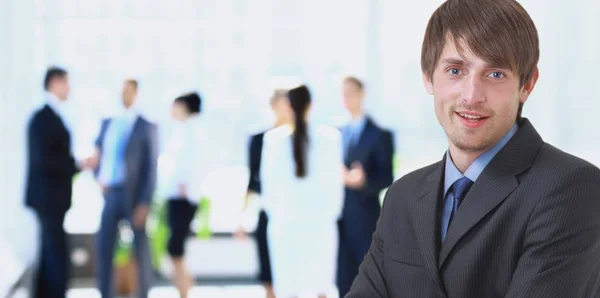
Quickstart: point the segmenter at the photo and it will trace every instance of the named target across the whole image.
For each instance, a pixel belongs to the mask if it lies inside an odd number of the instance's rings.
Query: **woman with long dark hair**
[[[271,130],[265,134],[263,148],[263,163],[261,171],[262,195],[269,220],[268,233],[275,295],[279,298],[297,297],[304,294],[318,295],[323,297],[334,288],[335,284],[338,237],[337,232],[337,223],[343,203],[343,165],[342,143],[340,134],[336,129],[322,125],[314,125],[307,122],[311,104],[311,96],[307,87],[303,85],[288,91],[289,102],[293,112],[293,123]]]

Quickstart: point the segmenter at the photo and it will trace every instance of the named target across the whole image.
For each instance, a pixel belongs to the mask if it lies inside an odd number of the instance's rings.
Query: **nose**
[[[462,96],[462,100],[467,103],[471,104],[480,103],[485,101],[484,83],[480,77],[473,75],[465,78],[463,82]]]

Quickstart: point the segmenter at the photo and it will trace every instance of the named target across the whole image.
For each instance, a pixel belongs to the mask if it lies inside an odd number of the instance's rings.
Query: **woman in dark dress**
[[[274,297],[272,286],[272,278],[270,260],[267,242],[267,229],[268,219],[265,212],[261,207],[255,235],[259,257],[260,266],[259,279],[264,285],[268,298]],[[248,194],[246,197],[246,203],[244,209],[246,209],[248,202],[248,198],[253,195],[260,195],[261,191],[260,178],[260,169],[264,132],[252,136],[250,140],[249,151],[249,156],[250,180],[248,186]],[[271,98],[270,103],[276,119],[274,127],[278,127],[289,122],[291,118],[291,112],[287,98],[287,90],[279,89],[274,91],[274,93]],[[237,232],[237,238],[246,238],[246,232],[241,226]]]

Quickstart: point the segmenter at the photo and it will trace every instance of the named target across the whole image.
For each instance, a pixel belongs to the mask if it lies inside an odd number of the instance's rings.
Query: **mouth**
[[[476,128],[484,124],[485,122],[489,117],[478,113],[470,112],[463,112],[455,111],[455,114],[459,119],[463,125],[469,128]]]

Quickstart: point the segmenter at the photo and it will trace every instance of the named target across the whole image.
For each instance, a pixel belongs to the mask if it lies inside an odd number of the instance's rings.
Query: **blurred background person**
[[[263,199],[269,220],[268,235],[273,274],[273,282],[275,295],[280,298],[297,297],[304,293],[317,294],[323,298],[335,284],[337,241],[337,221],[340,215],[343,201],[343,179],[341,138],[337,130],[325,126],[309,125],[307,121],[311,105],[311,95],[305,85],[289,90],[288,96],[293,115],[293,123],[269,131],[264,135],[263,162],[260,175]]]
[[[168,242],[168,251],[173,263],[173,282],[182,298],[188,297],[188,293],[193,284],[193,278],[189,273],[184,261],[185,241],[190,233],[190,224],[196,213],[198,203],[202,196],[201,183],[209,166],[201,157],[207,155],[203,150],[207,145],[203,137],[204,133],[199,124],[199,117],[201,110],[201,97],[196,93],[189,93],[176,98],[172,106],[171,115],[176,124],[166,144],[167,148],[164,156],[168,158],[172,167],[167,175],[167,194],[168,202],[167,207],[169,228],[171,233]]]
[[[268,222],[267,212],[260,206],[258,221],[255,236],[259,260],[259,280],[264,285],[267,297],[274,297],[272,286],[272,275],[270,258],[268,246],[267,230]],[[261,164],[261,157],[263,146],[263,138],[266,132],[262,132],[251,137],[248,154],[248,166],[250,170],[250,177],[243,213],[247,208],[251,197],[261,194],[260,172]],[[287,95],[287,90],[283,89],[276,89],[270,100],[270,104],[275,116],[275,121],[274,128],[277,128],[290,122],[291,116],[291,111]],[[240,225],[236,237],[244,239],[247,237],[245,229]]]
[[[101,221],[97,239],[98,268],[97,275],[99,290],[104,298],[114,298],[113,279],[113,260],[119,224],[122,220],[127,219],[131,226],[134,236],[134,248],[138,269],[138,297],[147,297],[151,282],[153,271],[150,259],[149,246],[145,228],[146,222],[155,188],[156,180],[158,146],[157,141],[157,127],[141,116],[135,106],[138,92],[138,84],[136,80],[129,79],[124,82],[122,94],[123,110],[117,116],[104,120],[96,143],[98,157],[100,162],[96,175],[103,192],[105,202],[101,217]]]
[[[31,118],[28,128],[28,168],[26,194],[26,205],[36,212],[41,228],[41,252],[37,270],[37,276],[33,293],[34,297],[65,297],[69,278],[69,263],[67,249],[67,236],[63,226],[65,216],[71,205],[72,187],[73,176],[82,169],[93,167],[93,159],[76,162],[72,150],[72,138],[69,125],[70,120],[65,105],[70,89],[67,70],[56,67],[52,67],[47,70],[44,81],[45,96],[46,101],[42,108],[36,111]]]
[[[344,167],[345,198],[342,218],[339,223],[340,237],[337,284],[340,297],[344,297],[358,273],[358,269],[370,245],[372,235],[375,230],[380,211],[380,203],[379,196],[381,191],[389,186],[393,181],[393,157],[394,149],[392,133],[379,127],[364,111],[365,88],[363,82],[354,77],[348,77],[343,80],[343,95],[344,105],[351,117],[350,122],[341,129],[342,133],[344,153]]]

